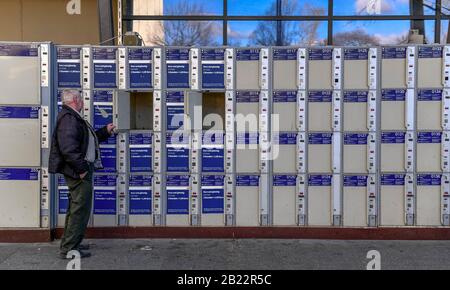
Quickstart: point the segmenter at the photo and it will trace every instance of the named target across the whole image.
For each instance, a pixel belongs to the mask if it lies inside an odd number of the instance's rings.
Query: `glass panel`
[[[288,16],[323,16],[328,15],[328,0],[281,0],[281,15]]]
[[[261,0],[257,1],[253,0],[228,0],[228,15],[237,16],[259,16],[263,15],[270,16],[276,15],[276,0]]]
[[[435,21],[433,20],[426,20],[425,23],[425,43],[430,44],[436,43],[435,42],[435,38],[434,40],[435,34]]]
[[[391,45],[407,43],[409,28],[410,30],[410,22],[406,20],[397,20],[383,21],[378,20],[374,21],[336,21],[333,23],[334,27],[333,40],[334,45],[350,46],[367,45]]]
[[[440,42],[441,44],[445,44],[450,43],[450,41],[447,41],[449,35],[450,25],[449,27],[450,23],[449,20],[442,20],[441,23],[441,37]]]
[[[132,11],[134,15],[204,15],[223,15],[223,0],[133,0],[133,7]]]
[[[333,11],[334,9],[334,15],[350,15],[348,16],[355,15],[410,15],[409,0],[381,0],[377,1],[365,0],[334,0]],[[373,3],[379,3],[377,4],[373,5]]]
[[[197,45],[202,46],[218,46],[222,45],[223,39],[222,21],[177,21],[173,20],[171,21],[133,21],[133,30],[139,33],[147,46],[158,45],[185,46]]]

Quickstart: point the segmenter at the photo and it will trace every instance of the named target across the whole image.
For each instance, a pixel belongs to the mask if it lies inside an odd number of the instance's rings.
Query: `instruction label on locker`
[[[117,199],[117,193],[116,189],[117,175],[94,175],[94,214],[101,215],[115,215],[117,211],[117,207],[116,203]]]
[[[219,48],[221,49],[201,49],[202,71],[202,87],[205,89],[225,89],[225,72],[224,57],[225,49]]]
[[[129,178],[129,214],[134,215],[148,215],[152,214],[152,176],[148,175],[131,175]]]
[[[117,151],[115,145],[100,145],[100,155],[103,167],[103,169],[98,169],[99,172],[116,172],[117,168],[116,169]]]
[[[93,96],[93,111],[94,109],[93,125],[94,129],[98,130],[109,124],[113,122],[113,91],[94,91]]]
[[[130,133],[129,139],[130,161],[130,172],[152,172],[152,133],[148,132],[149,133]]]
[[[58,87],[63,88],[81,88],[81,47],[57,47],[57,69]]]
[[[167,172],[189,172],[189,137],[187,133],[175,132],[167,132],[166,135],[167,159]]]
[[[166,49],[166,58],[167,88],[190,88],[189,77],[190,70],[189,57],[189,48],[181,48],[177,49],[173,48],[174,49]]]
[[[152,54],[153,50],[150,48],[129,48],[128,52],[129,78],[129,85],[131,89],[148,89],[152,88]]]
[[[39,170],[37,169],[21,168],[0,168],[0,180],[27,180],[31,181],[40,179],[39,178]]]
[[[202,140],[202,172],[224,172],[224,132],[212,132],[208,131],[203,133]]]
[[[58,176],[58,213],[61,214],[66,214],[68,209],[68,207],[69,201],[68,203],[69,190],[67,185],[63,176]]]
[[[417,100],[417,126],[418,130],[441,130],[442,126],[442,95],[443,91],[440,89],[435,89],[431,90],[419,90]]]
[[[179,91],[177,92],[166,92],[166,100],[167,122],[167,130],[177,130],[183,127],[184,123],[185,104],[184,103],[184,92]]]
[[[208,175],[203,175],[201,180],[202,192],[202,214],[224,214],[224,176]]]
[[[93,54],[94,76],[94,88],[117,88],[117,67],[116,60],[117,48],[93,48]]]
[[[166,183],[167,189],[166,187],[167,195],[167,214],[189,214],[189,175],[168,175]]]

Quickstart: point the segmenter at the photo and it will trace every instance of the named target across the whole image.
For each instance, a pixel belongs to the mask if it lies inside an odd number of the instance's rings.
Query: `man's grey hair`
[[[63,90],[61,96],[62,103],[67,105],[73,102],[82,98],[80,92],[77,90],[72,90],[66,89],[68,90]]]

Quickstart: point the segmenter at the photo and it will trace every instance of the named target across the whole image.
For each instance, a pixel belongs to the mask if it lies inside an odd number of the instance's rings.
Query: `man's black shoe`
[[[83,250],[78,250],[79,254],[80,254],[80,258],[87,258],[91,257],[91,253],[82,251]],[[62,259],[66,259],[70,260],[74,258],[73,254],[72,256],[67,257],[67,253],[60,252],[59,257]]]

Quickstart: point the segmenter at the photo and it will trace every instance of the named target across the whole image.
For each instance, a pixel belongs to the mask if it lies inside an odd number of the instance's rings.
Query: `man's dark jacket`
[[[49,173],[60,173],[71,177],[75,179],[80,179],[80,174],[89,171],[89,164],[85,159],[88,147],[89,139],[89,128],[85,121],[79,114],[69,107],[63,104],[62,109],[58,114],[56,127],[52,137],[51,147],[49,161]],[[100,143],[107,140],[110,136],[106,126],[95,132]]]

